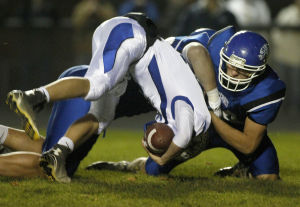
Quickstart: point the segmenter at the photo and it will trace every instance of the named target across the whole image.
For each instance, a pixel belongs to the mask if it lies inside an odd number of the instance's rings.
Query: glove
[[[209,102],[209,109],[213,111],[215,115],[219,117],[220,118],[222,117],[221,102],[221,100],[219,103],[215,103]]]
[[[207,94],[208,100],[209,110],[212,110],[216,116],[218,116],[220,118],[222,117],[221,102],[221,100],[219,96],[219,93],[216,87],[215,89],[208,91]]]

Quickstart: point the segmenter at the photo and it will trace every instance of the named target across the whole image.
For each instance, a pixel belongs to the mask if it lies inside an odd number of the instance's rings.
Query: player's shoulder
[[[204,28],[204,29],[197,30],[190,35],[186,36],[182,36],[172,37],[167,38],[166,41],[170,43],[177,51],[181,53],[185,47],[191,43],[198,43],[204,46],[206,48],[210,37],[215,31],[211,29]]]
[[[236,32],[236,30],[234,26],[228,26],[224,28],[215,32],[209,39],[207,48],[211,56],[212,60],[214,63],[214,64],[218,65],[220,60],[219,54],[221,49],[224,45]]]
[[[209,28],[199,28],[195,30],[190,34],[190,36],[206,33],[209,37],[210,38],[216,31],[216,30]]]
[[[253,93],[260,94],[262,95],[260,96],[264,96],[268,95],[273,94],[278,91],[285,91],[286,87],[284,82],[280,79],[276,72],[268,65],[267,66],[266,71],[256,80],[254,80],[255,87],[254,88]]]
[[[259,77],[255,80],[254,81],[253,86],[252,86],[247,90],[246,88],[245,95],[241,100],[241,104],[248,110],[254,106],[278,101],[282,101],[284,99],[286,88],[285,83],[281,80],[273,69],[269,66],[267,66],[267,68],[265,72]]]

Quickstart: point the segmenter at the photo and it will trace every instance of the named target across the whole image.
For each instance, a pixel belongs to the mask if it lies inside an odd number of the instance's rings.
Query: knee
[[[86,127],[89,128],[89,133],[90,135],[94,134],[98,134],[99,126],[99,122],[97,118],[93,115],[91,114],[87,114],[85,118],[84,117],[82,121],[86,121],[87,125]]]
[[[267,180],[272,181],[279,180],[279,175],[277,174],[262,174],[257,176],[256,175],[256,179],[263,180]]]

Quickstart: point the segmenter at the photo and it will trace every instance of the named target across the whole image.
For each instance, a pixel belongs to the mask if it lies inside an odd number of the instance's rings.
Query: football
[[[162,123],[155,123],[149,126],[148,126],[145,132],[143,142],[144,142],[144,146],[153,154],[161,156],[168,148],[171,143],[174,136],[173,130],[167,125]]]

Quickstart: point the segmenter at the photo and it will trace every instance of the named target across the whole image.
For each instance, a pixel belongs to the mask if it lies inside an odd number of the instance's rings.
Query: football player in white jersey
[[[205,103],[202,90],[189,67],[175,50],[169,44],[158,37],[155,27],[151,20],[140,14],[130,14],[124,17],[116,17],[101,24],[96,30],[93,37],[93,55],[87,72],[84,78],[73,77],[64,78],[40,88],[27,91],[11,91],[8,96],[8,102],[26,121],[25,130],[33,137],[39,136],[36,129],[32,115],[33,111],[38,111],[46,102],[78,97],[83,97],[87,100],[92,100],[91,108],[88,114],[75,122],[53,148],[42,154],[40,165],[44,170],[45,174],[50,178],[60,182],[70,182],[65,166],[66,157],[81,143],[94,134],[100,134],[110,123],[114,117],[115,109],[122,94],[126,91],[127,77],[132,77],[138,84],[142,90],[144,95],[157,111],[156,121],[164,123],[171,127],[175,135],[171,144],[166,153],[157,159],[154,157],[159,164],[164,165],[188,145],[193,134],[198,135],[207,131],[210,125],[211,118]]]

